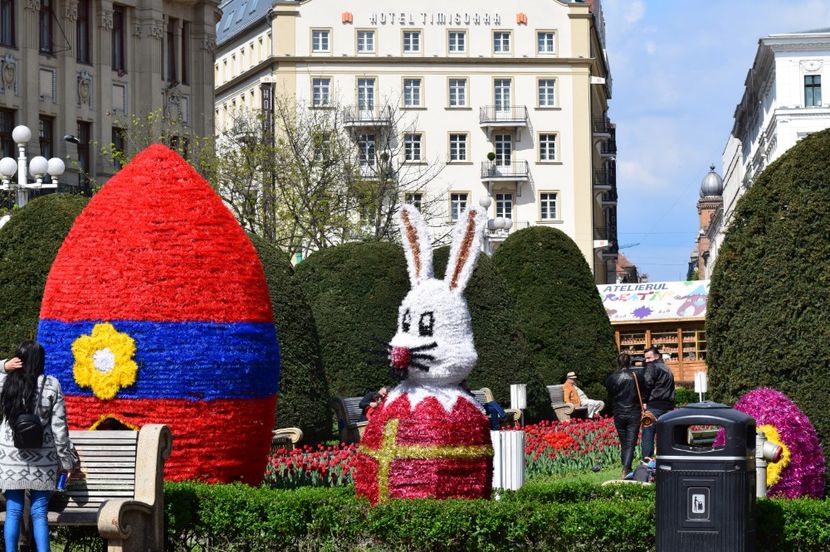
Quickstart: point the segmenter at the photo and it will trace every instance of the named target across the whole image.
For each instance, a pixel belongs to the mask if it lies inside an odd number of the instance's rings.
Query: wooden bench
[[[479,403],[483,405],[494,400],[494,396],[490,388],[484,387],[477,390],[472,390],[473,395]],[[520,421],[522,412],[518,409],[504,409],[508,417],[508,423],[515,423]]]
[[[547,388],[550,398],[552,407],[559,421],[566,421],[572,418],[583,418],[587,417],[587,407],[575,407],[572,403],[565,402],[564,397],[563,385],[548,385]]]
[[[356,443],[360,441],[367,425],[369,421],[360,421],[362,411],[359,404],[363,397],[334,397],[331,402],[332,407],[334,410],[338,420],[339,437],[341,442],[348,443]]]
[[[164,545],[163,467],[172,450],[172,435],[167,425],[146,425],[138,431],[70,431],[69,435],[78,452],[82,476],[70,479],[65,492],[53,494],[49,505],[48,520],[50,525],[97,526],[99,534],[106,540],[108,552],[124,551],[129,552],[162,551]],[[0,521],[5,522],[5,512],[1,512]]]
[[[273,452],[279,449],[293,450],[303,438],[303,433],[300,428],[292,427],[287,428],[281,428],[273,430],[272,435],[272,444],[271,448]]]

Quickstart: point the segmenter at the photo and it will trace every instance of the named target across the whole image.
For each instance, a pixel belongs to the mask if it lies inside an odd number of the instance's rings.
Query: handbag
[[[644,407],[642,398],[639,386],[636,375],[632,373],[631,375],[634,380],[639,402],[641,407],[641,422],[640,422],[643,427],[649,427],[656,423],[657,419],[656,415],[652,412],[648,410]]]
[[[38,408],[39,408],[46,379],[44,375],[32,413],[20,413],[12,425],[13,439],[15,447],[21,449],[28,449],[39,448],[43,446],[43,434],[44,428],[37,413]]]

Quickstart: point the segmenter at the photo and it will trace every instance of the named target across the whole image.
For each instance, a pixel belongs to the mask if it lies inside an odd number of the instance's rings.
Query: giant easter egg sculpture
[[[64,390],[70,428],[138,427],[161,422],[170,426],[174,437],[173,453],[164,470],[167,480],[200,479],[212,482],[240,481],[257,485],[262,478],[269,450],[279,376],[279,351],[263,269],[254,249],[241,227],[202,177],[175,152],[157,144],[141,152],[97,193],[74,223],[53,264],[44,291],[38,337],[46,349],[46,372],[57,376]]]

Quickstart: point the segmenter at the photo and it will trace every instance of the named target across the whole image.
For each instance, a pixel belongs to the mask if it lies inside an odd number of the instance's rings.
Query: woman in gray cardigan
[[[32,524],[37,551],[46,552],[50,550],[48,539],[47,508],[49,498],[61,471],[69,471],[76,467],[76,455],[69,439],[64,399],[59,381],[53,377],[43,375],[44,361],[44,351],[41,345],[33,341],[25,341],[18,347],[15,358],[3,362],[0,372],[0,462],[0,487],[6,496],[6,521],[4,527],[5,552],[16,551],[23,509],[24,494],[27,489],[31,491],[31,508]],[[32,413],[34,408],[43,426],[43,443],[40,448],[19,449],[15,446],[11,424],[21,413]],[[35,402],[42,387],[40,403],[35,409]]]

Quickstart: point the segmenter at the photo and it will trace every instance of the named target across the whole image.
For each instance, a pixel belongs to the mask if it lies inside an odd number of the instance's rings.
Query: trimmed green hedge
[[[603,486],[565,481],[540,485],[529,484],[517,493],[505,492],[500,501],[428,500],[395,501],[373,508],[365,500],[355,498],[351,488],[307,488],[290,491],[246,487],[242,485],[209,485],[193,483],[169,483],[165,485],[168,550],[187,551],[203,550],[205,545],[218,550],[401,550],[414,551],[455,550],[488,551],[522,549],[574,551],[649,551],[655,548],[654,487],[634,485]],[[756,508],[757,551],[826,551],[830,546],[830,502],[805,499],[791,500],[760,500]]]
[[[356,396],[392,384],[385,345],[395,335],[398,306],[410,288],[401,245],[385,242],[362,242],[345,244],[315,252],[296,267],[295,277],[300,284],[311,307],[317,326],[323,367],[331,396]]]
[[[542,380],[529,360],[527,343],[519,329],[517,311],[506,283],[489,256],[482,254],[464,293],[470,311],[475,344],[478,355],[478,362],[467,381],[472,389],[488,387],[492,390],[497,401],[507,409],[510,400],[509,387],[511,383],[527,383],[528,405],[526,412],[526,421],[552,416],[550,401]],[[449,246],[434,250],[434,272],[436,277],[443,278],[449,255]]]
[[[768,386],[784,392],[797,403],[817,429],[826,459],[830,459],[830,381],[827,374],[830,360],[830,240],[826,239],[830,216],[830,129],[807,136],[764,170],[738,203],[712,273],[706,321],[708,345],[708,370],[713,399],[727,403],[733,402],[742,394],[757,387]]]
[[[293,268],[287,256],[271,244],[256,235],[248,234],[256,249],[265,273],[280,344],[281,362],[280,394],[277,408],[276,427],[300,427],[304,434],[303,442],[314,443],[330,439],[332,426],[327,383],[322,366],[315,322],[311,310],[299,285],[293,278]]]
[[[39,314],[44,287],[51,266],[63,241],[76,218],[87,204],[89,199],[77,195],[61,194],[50,194],[35,199],[14,214],[9,222],[0,229],[0,359],[13,353],[19,342],[36,337]]]
[[[532,363],[547,385],[560,384],[567,372],[573,370],[579,374],[581,388],[592,398],[605,399],[607,394],[604,385],[605,377],[613,371],[616,352],[612,329],[587,262],[573,240],[559,229],[537,226],[515,232],[494,252],[493,259],[496,267],[502,274],[517,302],[520,328],[529,343]]]

